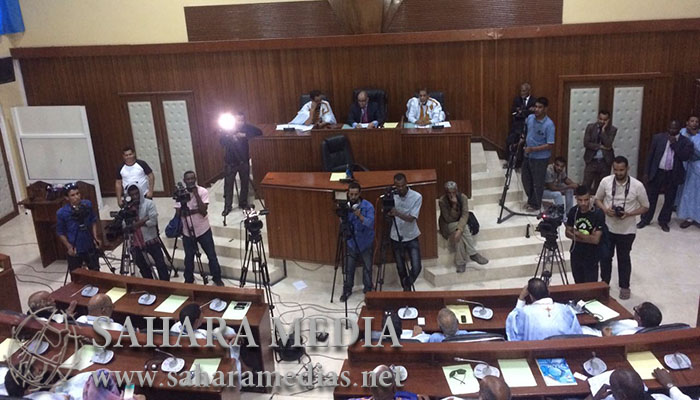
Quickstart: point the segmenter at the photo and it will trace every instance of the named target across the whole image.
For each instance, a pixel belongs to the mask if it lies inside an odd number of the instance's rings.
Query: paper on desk
[[[593,377],[588,378],[588,382],[590,387],[591,392],[594,396],[600,389],[604,385],[610,385],[610,376],[614,370],[609,370]],[[612,395],[607,396],[604,400],[614,400],[614,396]],[[648,388],[644,384],[645,392]]]
[[[199,358],[194,360],[192,365],[189,371],[195,371],[198,364],[199,366],[201,374],[206,372],[208,379],[213,379],[214,375],[218,369],[220,364],[221,358]]]
[[[651,351],[642,351],[644,352],[627,353],[627,359],[633,368],[640,376],[643,380],[650,379],[654,379],[652,371],[657,368],[664,368]]]
[[[384,128],[389,129],[393,129],[397,128],[398,124],[398,122],[385,122],[383,126]]]
[[[443,366],[442,369],[452,394],[458,394],[475,393],[479,391],[479,384],[475,376],[474,376],[472,368],[470,364],[461,364],[463,365]]]
[[[451,126],[450,122],[448,121],[442,121],[444,122],[440,122],[432,124],[432,126],[441,126],[445,128],[450,128]]]
[[[601,303],[601,302],[597,300],[593,300],[586,303],[584,307],[586,310],[593,314],[596,319],[600,322],[604,322],[617,317],[620,315],[619,313]]]
[[[119,299],[125,295],[126,295],[126,288],[116,287],[111,288],[106,294],[112,301],[112,303],[116,303]]]
[[[6,338],[0,345],[0,362],[4,362],[14,354],[21,346],[22,342],[12,338]]]
[[[347,177],[346,173],[344,172],[335,172],[330,174],[330,181],[332,182],[339,181],[342,179],[346,179]]]
[[[511,387],[533,387],[538,386],[536,382],[529,365],[526,359],[499,359],[498,361],[501,371],[506,382]]]
[[[347,124],[343,124],[342,128],[340,129],[353,129],[352,126],[351,126]]]
[[[453,312],[456,316],[460,324],[472,324],[473,322],[472,316],[469,305],[447,305],[446,307]],[[466,318],[466,323],[462,323],[462,318],[463,314]]]
[[[308,131],[312,129],[313,125],[292,124],[280,124],[276,126],[276,130],[283,130],[286,128],[292,128],[296,130],[304,131]]]
[[[68,368],[72,368],[76,370],[80,371],[92,365],[93,363],[92,359],[97,350],[97,347],[90,345],[83,345],[80,349],[64,362],[60,367]]]
[[[242,320],[251,306],[251,302],[243,302],[231,301],[222,316],[222,318],[226,319],[237,320]],[[235,309],[235,307],[240,304],[244,304],[244,308]]]
[[[154,310],[155,312],[170,313],[174,313],[188,298],[187,296],[171,295],[166,299]]]

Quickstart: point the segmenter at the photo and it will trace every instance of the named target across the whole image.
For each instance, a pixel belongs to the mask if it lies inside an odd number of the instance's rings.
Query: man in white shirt
[[[644,214],[649,208],[649,202],[646,191],[642,182],[628,175],[628,160],[622,156],[617,156],[613,161],[613,174],[602,179],[595,196],[595,204],[606,214],[606,224],[609,230],[607,247],[609,246],[607,253],[601,257],[600,266],[602,280],[609,284],[612,270],[612,258],[617,250],[617,258],[620,293],[620,299],[629,299],[631,294],[630,287],[631,265],[630,252],[636,236],[636,216]]]
[[[417,221],[422,203],[422,195],[408,187],[406,176],[402,173],[397,173],[394,177],[394,186],[398,194],[393,195],[395,207],[388,211],[387,215],[394,218],[390,229],[390,237],[398,271],[404,291],[410,291],[415,281],[418,277],[422,269],[420,251],[420,246],[418,238],[420,234]],[[404,252],[408,252],[411,262],[411,269],[409,272],[405,260]]]
[[[111,317],[113,312],[114,305],[110,297],[103,293],[99,293],[90,298],[87,307],[88,311],[88,315],[80,316],[76,321],[82,324],[93,325],[99,319],[103,320],[104,329],[114,331],[123,331],[123,325],[113,321]]]
[[[646,393],[646,388],[643,381],[638,373],[632,369],[628,368],[618,368],[613,371],[609,379],[609,385],[605,384],[600,389],[595,395],[590,395],[584,400],[600,400],[613,398],[611,400],[629,400],[646,399],[650,396],[658,400],[669,398],[665,395],[653,394],[650,395]],[[667,389],[672,400],[690,400],[691,398],[683,393],[675,385],[670,374],[665,370],[657,368],[652,373],[659,383]]]
[[[329,125],[336,124],[336,119],[330,106],[329,102],[323,99],[323,92],[316,90],[314,90],[309,93],[311,100],[302,106],[297,115],[289,124],[304,125],[312,125],[316,128],[323,128]]]
[[[154,190],[155,178],[152,169],[145,161],[137,159],[134,150],[131,146],[127,146],[122,151],[124,162],[119,168],[117,172],[115,186],[117,200],[120,207],[122,206],[123,200],[122,196],[127,188],[132,185],[136,185],[139,189],[140,193],[146,198],[152,199]]]
[[[426,87],[419,90],[419,97],[412,97],[407,103],[407,110],[406,115],[408,122],[420,125],[429,125],[441,122],[445,120],[445,115],[443,111],[440,102],[429,96]]]
[[[633,308],[635,318],[618,320],[603,324],[599,329],[587,326],[582,326],[582,333],[599,336],[613,336],[634,334],[641,329],[655,327],[659,326],[662,320],[662,313],[655,305],[649,302],[643,302]]]

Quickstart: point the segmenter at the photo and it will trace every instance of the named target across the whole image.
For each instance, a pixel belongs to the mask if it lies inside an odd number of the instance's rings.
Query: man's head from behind
[[[619,368],[614,370],[610,377],[610,389],[615,399],[616,400],[641,400],[645,399],[644,384],[638,373],[631,369],[625,368]]]
[[[419,98],[420,104],[424,104],[428,101],[429,97],[427,88],[420,88],[418,92],[418,96]]]
[[[99,293],[94,296],[89,300],[87,308],[88,308],[88,315],[93,316],[99,317],[100,316],[111,317],[113,310],[114,306],[112,301],[110,297],[103,293]]]
[[[613,172],[617,180],[622,182],[626,180],[628,171],[628,161],[626,157],[622,156],[616,156],[613,161]]]
[[[509,387],[501,377],[490,376],[486,376],[478,382],[480,387],[479,394],[479,400],[511,400],[511,392]]]
[[[369,98],[365,90],[358,92],[357,99],[358,107],[363,108],[367,107],[369,100]]]
[[[455,335],[458,329],[458,321],[456,316],[453,311],[452,311],[447,308],[442,308],[438,314],[438,324],[441,330],[445,336],[449,337]]]
[[[55,301],[50,297],[50,293],[46,291],[38,291],[29,296],[28,301],[28,306],[31,311],[37,311],[44,308],[49,307],[55,307]]]
[[[136,160],[136,155],[134,150],[132,146],[127,146],[122,149],[122,153],[123,159],[125,163],[126,164],[130,166],[134,164]]]
[[[395,380],[393,372],[387,365],[379,365],[371,372],[375,383],[370,389],[373,400],[393,400],[396,391]]]
[[[187,319],[190,323],[193,329],[198,329],[202,325],[203,319],[200,307],[197,303],[191,303],[184,306],[181,310],[179,314],[179,320],[183,325]]]
[[[640,327],[647,328],[652,327],[656,327],[660,325],[662,320],[662,314],[658,307],[653,304],[649,302],[644,302],[633,308],[634,316]]]
[[[536,278],[531,278],[528,282],[528,292],[533,302],[544,298],[549,297],[549,292],[547,286],[543,280],[535,277]]]

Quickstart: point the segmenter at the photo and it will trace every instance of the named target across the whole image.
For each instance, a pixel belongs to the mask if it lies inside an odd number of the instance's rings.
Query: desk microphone
[[[487,320],[493,318],[494,313],[492,309],[485,307],[482,303],[463,299],[455,299],[459,303],[471,304],[477,306],[472,309],[472,315],[477,318]]]

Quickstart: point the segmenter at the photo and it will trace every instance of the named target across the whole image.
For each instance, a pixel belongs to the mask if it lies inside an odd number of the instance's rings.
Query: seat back
[[[554,335],[546,338],[543,340],[554,340],[564,339],[585,338],[597,338],[598,336],[586,334],[562,334],[558,335]]]
[[[349,163],[352,167],[354,163],[347,138],[343,135],[329,137],[324,139],[321,145],[322,159],[323,164],[322,166],[324,171],[329,172],[338,172],[345,171]]]
[[[676,330],[688,329],[691,327],[687,324],[683,323],[672,323],[670,324],[665,324],[654,327],[650,327],[644,328],[636,332],[636,334],[651,333],[658,332],[662,332]]]
[[[468,343],[475,342],[498,341],[505,341],[505,337],[503,335],[492,333],[473,333],[469,334],[457,335],[444,339],[443,342],[451,342]]]
[[[378,104],[380,110],[385,117],[387,114],[388,105],[386,92],[382,89],[357,88],[353,90],[352,98],[352,102],[355,102],[360,91],[364,90],[367,94],[369,98],[369,102],[376,103]]]

